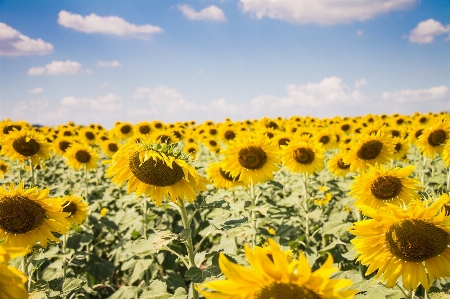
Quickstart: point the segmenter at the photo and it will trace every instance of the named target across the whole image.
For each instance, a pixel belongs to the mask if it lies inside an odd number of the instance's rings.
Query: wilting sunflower
[[[22,181],[15,190],[14,183],[10,185],[9,190],[0,186],[0,239],[6,239],[5,246],[32,247],[39,241],[42,247],[47,247],[47,238],[56,242],[60,241],[51,232],[63,233],[67,232],[69,225],[65,218],[67,214],[62,212],[62,205],[64,202],[57,198],[48,198],[49,188],[39,191],[37,187],[29,189],[24,189],[24,185]]]
[[[420,150],[422,151],[423,155],[432,158],[434,158],[436,154],[441,154],[443,150],[445,144],[450,138],[450,126],[447,121],[446,124],[440,120],[435,121],[423,130],[416,143]]]
[[[75,143],[70,145],[66,152],[64,156],[67,158],[67,162],[70,167],[76,170],[80,170],[84,167],[86,167],[86,170],[97,168],[97,162],[99,157],[96,151],[92,149],[89,145],[85,144],[77,144]]]
[[[302,137],[293,140],[286,146],[282,146],[282,157],[283,163],[291,172],[296,173],[304,173],[311,174],[315,171],[320,171],[324,166],[324,149],[322,145],[311,138]]]
[[[187,200],[191,202],[196,199],[195,191],[205,191],[207,180],[199,175],[195,168],[189,162],[189,158],[178,148],[178,144],[152,144],[134,143],[128,142],[120,148],[114,156],[112,160],[108,161],[110,165],[106,172],[106,177],[111,177],[111,181],[121,186],[126,181],[128,181],[128,193],[135,191],[137,196],[144,194],[148,196],[159,206],[164,198],[181,205],[181,201]]]
[[[41,134],[33,130],[29,130],[23,129],[21,131],[17,131],[15,128],[7,135],[5,135],[5,140],[3,144],[2,152],[10,158],[10,159],[20,161],[18,162],[23,162],[28,159],[31,159],[33,165],[39,165],[41,160],[45,160],[51,157],[50,145]]]
[[[378,130],[377,134],[365,135],[360,134],[358,137],[359,141],[350,144],[350,149],[342,161],[350,165],[350,170],[353,171],[357,170],[364,171],[370,165],[375,165],[375,163],[382,164],[388,163],[392,159],[394,152],[394,145],[391,136],[386,136],[382,130]]]
[[[4,178],[4,176],[9,169],[9,164],[4,161],[0,160],[0,178]]]
[[[69,196],[62,197],[62,201],[64,201],[63,205],[62,205],[64,213],[68,213],[68,216],[66,218],[70,223],[74,222],[78,225],[82,223],[87,217],[89,212],[89,208],[87,203],[82,200],[82,197],[78,197],[73,195]]]
[[[365,206],[362,211],[373,219],[356,222],[349,231],[357,237],[350,241],[355,245],[357,260],[368,267],[365,276],[377,271],[375,278],[381,278],[387,287],[395,287],[398,278],[402,275],[403,287],[408,290],[411,288],[415,290],[420,282],[427,291],[436,278],[450,276],[450,217],[446,216],[442,206],[448,200],[445,196],[441,197],[428,206],[420,201],[413,201],[406,209],[390,204],[378,210]]]
[[[399,206],[403,206],[413,200],[420,199],[420,195],[416,192],[421,189],[421,185],[418,179],[409,177],[413,172],[415,167],[411,165],[401,168],[397,167],[396,168],[379,166],[377,163],[375,166],[369,166],[369,169],[364,173],[359,176],[356,176],[350,188],[351,189],[350,193],[357,199],[355,203],[356,206],[365,205],[377,209],[388,203]]]
[[[237,186],[244,185],[243,182],[239,181],[239,175],[236,177],[232,177],[229,173],[224,171],[221,167],[221,162],[213,162],[206,168],[206,172],[208,180],[212,182],[216,188],[232,189],[233,188]]]
[[[199,286],[200,293],[208,299],[275,299],[304,298],[313,299],[317,298],[326,299],[330,298],[349,299],[356,295],[357,290],[340,290],[353,284],[348,279],[330,279],[331,275],[339,269],[333,267],[333,258],[329,254],[327,261],[317,270],[313,272],[304,254],[300,252],[298,260],[290,261],[274,240],[268,239],[271,255],[259,247],[251,249],[245,244],[245,254],[250,268],[232,263],[222,252],[219,258],[219,266],[227,279],[208,282]]]
[[[222,161],[222,169],[231,175],[231,177],[235,177],[239,176],[241,181],[249,185],[252,180],[253,184],[260,183],[273,178],[273,173],[279,169],[278,145],[274,144],[269,138],[264,135],[255,136],[243,135],[240,138],[236,139],[229,143],[226,149],[222,153],[226,156]]]
[[[328,169],[331,172],[337,176],[346,176],[350,171],[350,164],[343,163],[343,159],[346,154],[347,154],[345,150],[341,149],[338,153],[332,156],[327,163]]]
[[[106,156],[111,157],[117,152],[121,145],[117,141],[111,140],[106,140],[102,142],[101,141],[100,146],[103,152]]]
[[[8,265],[8,261],[12,258],[20,257],[28,253],[28,250],[24,248],[14,247],[4,247],[0,246],[0,298],[5,299],[26,299],[29,297],[24,285],[27,280],[27,277],[24,273],[13,267]]]

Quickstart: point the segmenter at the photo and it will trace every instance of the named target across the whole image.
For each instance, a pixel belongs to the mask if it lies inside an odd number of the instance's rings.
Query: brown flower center
[[[275,122],[271,121],[267,123],[266,126],[268,128],[277,129],[278,127],[278,126]]]
[[[228,140],[232,140],[236,137],[236,133],[235,135],[234,131],[229,130],[225,132],[224,137]]]
[[[142,134],[146,134],[150,132],[150,127],[147,125],[143,125],[139,127],[139,132]]]
[[[9,132],[13,131],[14,128],[18,130],[19,131],[20,131],[22,127],[19,125],[11,125],[9,126],[5,126],[3,129],[3,134],[9,134]]]
[[[76,160],[81,163],[86,163],[90,161],[91,157],[91,156],[87,151],[83,150],[78,150],[75,155]]]
[[[395,144],[394,150],[395,148],[395,153],[398,153],[402,148],[402,144],[400,143],[396,143],[398,144]]]
[[[94,133],[90,132],[86,132],[85,135],[85,137],[89,140],[94,140],[95,138],[95,137]]]
[[[307,148],[297,148],[293,153],[293,157],[295,161],[301,164],[310,164],[314,161],[315,155],[313,151],[311,149]]]
[[[170,136],[164,135],[160,135],[157,139],[159,141],[161,142],[159,143],[171,143],[171,140]]]
[[[0,164],[0,171],[4,173],[7,171],[7,166],[2,164],[1,166]]]
[[[341,129],[344,131],[346,131],[350,129],[350,125],[346,124],[345,124],[341,126]]]
[[[75,215],[78,209],[76,204],[75,203],[66,201],[63,206],[65,205],[64,209],[63,207],[63,212],[66,213],[70,213],[69,217],[70,216]]]
[[[238,160],[241,166],[247,169],[254,170],[262,168],[266,163],[267,161],[267,156],[263,149],[259,147],[251,146],[250,146],[240,150],[238,154]]]
[[[402,183],[400,179],[396,177],[392,176],[379,176],[371,185],[371,193],[378,199],[382,201],[388,201],[399,195],[402,189]]]
[[[68,136],[69,137],[73,135],[71,131],[64,131],[63,134],[64,136]]]
[[[134,153],[131,157],[129,161],[129,166],[132,173],[142,182],[147,184],[156,186],[161,187],[171,186],[175,184],[179,181],[184,177],[184,173],[182,168],[175,162],[172,163],[172,168],[170,167],[164,162],[158,159],[156,161],[151,158],[143,163],[140,162],[138,153]]]
[[[229,174],[229,172],[225,172],[221,167],[219,170],[220,175],[225,179],[229,181],[233,181],[231,182],[238,181],[240,176],[239,174],[236,178],[234,178]]]
[[[209,144],[214,147],[217,146],[217,142],[215,140],[211,140],[210,139]]]
[[[279,147],[287,145],[290,141],[290,139],[288,138],[282,138],[278,140],[278,143]]]
[[[211,135],[216,135],[217,134],[217,130],[215,129],[210,129],[209,132]]]
[[[325,144],[329,143],[330,141],[330,137],[328,136],[322,136],[319,141],[320,143]]]
[[[383,146],[383,145],[380,141],[376,140],[372,140],[364,143],[357,152],[357,155],[360,159],[365,160],[370,160],[374,159],[381,153]]]
[[[40,144],[33,139],[28,140],[27,142],[25,137],[20,137],[14,141],[12,145],[15,151],[20,154],[24,156],[29,157],[34,155],[38,153],[40,149]]]
[[[109,143],[108,145],[108,149],[112,152],[116,152],[118,151],[118,147],[116,143]]]
[[[126,134],[130,133],[132,129],[133,128],[129,125],[123,125],[120,129],[121,133]]]
[[[343,159],[341,158],[340,158],[337,163],[337,164],[340,169],[348,169],[350,166],[350,164],[348,164],[344,163]]]
[[[402,220],[390,226],[385,235],[385,243],[392,254],[399,258],[409,262],[422,262],[439,255],[446,249],[450,239],[448,233],[435,225],[422,220],[414,219],[409,219],[405,220]]]
[[[444,130],[440,129],[432,131],[428,137],[428,144],[434,147],[436,147],[444,143],[446,139],[446,133]]]
[[[291,283],[273,282],[270,284],[265,286],[255,293],[254,299],[314,299],[321,299],[321,296],[317,294],[312,290],[307,288],[306,287]]]
[[[0,229],[12,234],[24,234],[32,231],[42,225],[46,215],[45,209],[35,202],[23,196],[14,196],[10,197],[4,197],[0,202]]]
[[[416,139],[422,135],[423,131],[423,129],[420,129],[415,132],[415,137]]]
[[[66,152],[67,148],[69,147],[71,143],[67,141],[61,141],[59,144],[59,148],[62,152]]]

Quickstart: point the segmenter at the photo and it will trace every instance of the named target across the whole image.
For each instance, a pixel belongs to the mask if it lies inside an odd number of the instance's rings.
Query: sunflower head
[[[77,197],[73,195],[69,196],[66,196],[61,199],[61,202],[64,201],[63,206],[63,212],[69,214],[66,218],[69,222],[73,222],[77,224],[78,225],[82,223],[87,217],[89,211],[88,204],[82,200],[82,197]]]
[[[97,168],[97,162],[99,157],[96,151],[86,144],[82,144],[72,143],[66,151],[64,156],[67,158],[67,162],[70,167],[80,171],[84,166],[88,170]]]
[[[213,183],[216,188],[222,188],[229,189],[233,188],[237,186],[244,185],[243,182],[239,181],[240,177],[239,175],[236,177],[231,176],[229,172],[223,170],[221,166],[221,162],[214,162],[210,164],[209,165],[206,169],[207,178]]]
[[[306,137],[300,137],[292,141],[286,146],[282,146],[282,157],[283,163],[291,172],[298,173],[304,173],[311,174],[315,171],[319,171],[323,168],[324,152],[325,150],[322,145],[318,142],[314,141],[314,139]]]
[[[416,143],[420,150],[422,151],[423,155],[428,157],[433,158],[438,154],[442,154],[442,152],[446,142],[450,139],[450,126],[447,122],[443,123],[439,118],[438,120],[436,120],[430,125],[423,130],[421,135],[418,138]]]

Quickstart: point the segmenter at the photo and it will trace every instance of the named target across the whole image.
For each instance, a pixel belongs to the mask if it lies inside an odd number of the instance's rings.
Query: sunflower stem
[[[255,247],[257,245],[256,240],[256,229],[257,225],[256,214],[254,210],[254,209],[256,206],[256,201],[254,189],[253,180],[250,180],[250,199],[252,203],[253,208],[251,211],[252,227],[254,230],[252,238],[253,247]]]
[[[30,288],[30,279],[31,279],[29,274],[28,267],[29,263],[28,258],[28,254],[25,254],[22,259],[22,269],[24,273],[27,278],[27,280],[25,284],[25,288],[28,292]]]
[[[89,196],[88,189],[88,175],[87,171],[86,164],[83,165],[84,171],[84,175],[85,189],[86,197],[86,201],[89,201],[88,194]]]
[[[147,207],[147,200],[145,199],[144,198],[142,206],[143,214],[143,235],[145,240],[147,240]]]
[[[304,193],[304,208],[306,213],[305,218],[305,229],[306,247],[308,248],[310,244],[310,236],[309,217],[309,206],[308,201],[307,182],[307,175],[306,172],[302,178]]]
[[[31,158],[29,158],[29,162],[31,175],[32,183],[31,187],[35,187],[36,185],[36,181],[35,177],[34,168],[32,163]]]
[[[192,234],[190,234],[185,243],[188,252],[189,264],[189,268],[194,267],[195,267],[194,252],[192,240]],[[185,229],[190,228],[189,221],[184,203],[182,200],[180,206],[179,204],[179,209],[181,216],[184,228]],[[191,282],[191,287],[194,299],[198,299],[199,297],[198,292],[195,288],[193,282]]]
[[[447,192],[449,192],[450,194],[450,167],[448,168],[447,181]]]
[[[408,295],[403,288],[398,285],[398,283],[395,285],[398,287],[405,297],[405,298],[409,298]]]

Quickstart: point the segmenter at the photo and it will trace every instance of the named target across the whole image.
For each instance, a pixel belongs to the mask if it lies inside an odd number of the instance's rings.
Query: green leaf
[[[155,280],[150,284],[149,289],[143,292],[139,299],[167,299],[172,297],[172,295],[167,291],[167,287],[166,283],[158,280]]]
[[[153,234],[146,240],[140,240],[133,244],[133,245],[121,254],[125,255],[136,255],[142,258],[148,255],[156,253],[164,246],[167,245],[178,237],[177,235],[167,230],[163,231],[157,232]]]
[[[201,283],[208,277],[216,276],[220,274],[221,272],[220,268],[216,266],[211,266],[204,270],[202,270],[197,267],[191,267],[185,274],[185,278],[195,283]]]
[[[223,227],[219,229],[224,230],[228,230],[234,227],[240,226],[241,224],[249,222],[248,221],[248,217],[244,217],[239,219],[234,219],[228,220],[223,223]]]
[[[131,298],[137,299],[140,290],[138,287],[132,286],[121,286],[118,290],[109,297],[107,298],[110,299],[133,299]]]
[[[151,259],[139,259],[134,266],[134,269],[132,274],[130,278],[129,284],[133,284],[136,281],[143,278],[145,273],[148,269],[152,263],[154,261]]]
[[[341,221],[335,221],[331,222],[328,222],[324,223],[322,230],[322,234],[329,234],[339,236],[347,232],[348,228],[352,226],[353,224],[349,222],[345,223]]]
[[[191,239],[192,230],[190,228],[187,228],[183,229],[179,235],[179,238],[181,242],[186,242],[190,237]]]
[[[63,267],[62,261],[60,260],[57,261],[52,263],[44,270],[42,274],[42,278],[47,281],[50,281],[61,278],[63,277],[63,273],[61,270]]]
[[[100,281],[109,277],[114,273],[115,269],[115,267],[113,263],[107,260],[99,258],[95,256],[93,256],[93,257],[88,263],[87,268],[89,273],[94,276],[97,281]]]

